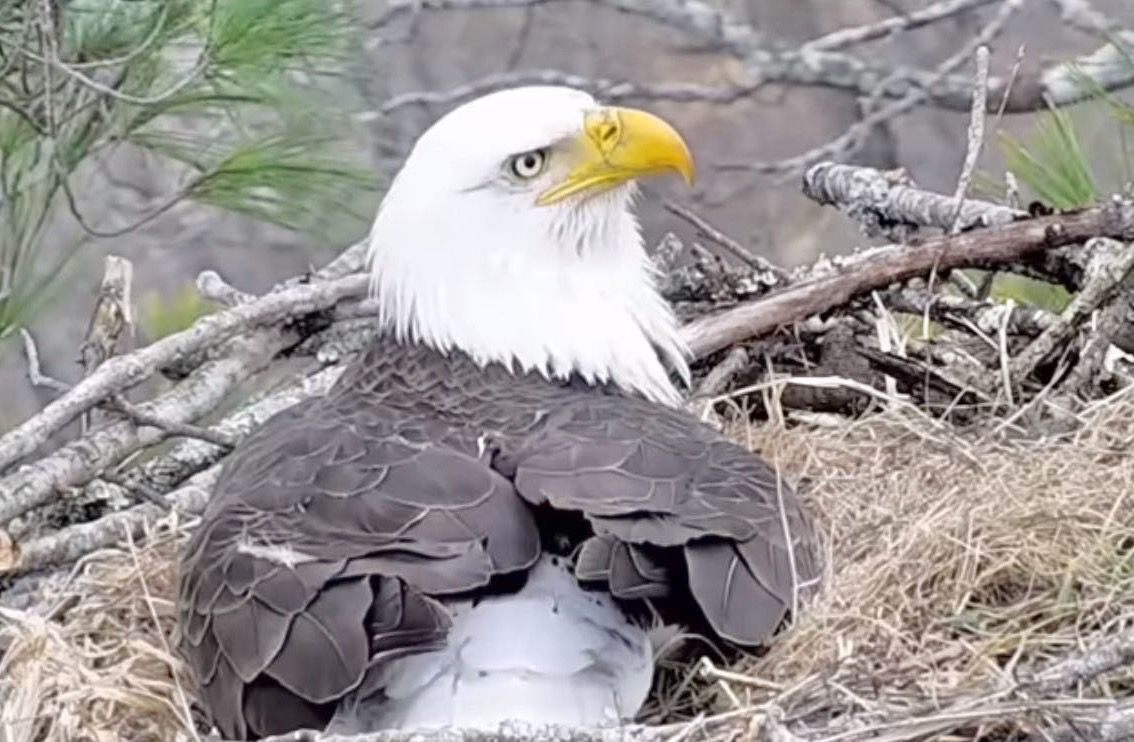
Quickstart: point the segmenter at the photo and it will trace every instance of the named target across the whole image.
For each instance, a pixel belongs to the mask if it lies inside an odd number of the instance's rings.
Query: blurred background
[[[754,251],[786,266],[849,250],[866,240],[833,209],[822,209],[799,194],[804,167],[825,158],[889,169],[902,167],[921,186],[952,193],[966,150],[976,45],[992,47],[989,126],[975,188],[980,195],[1002,199],[1006,171],[1024,181],[1024,197],[1071,203],[1122,188],[1129,179],[1124,131],[1130,127],[1115,103],[1134,79],[1134,4],[1130,0],[42,0],[0,2],[0,431],[33,414],[54,396],[29,384],[19,328],[36,338],[45,372],[72,382],[82,374],[77,362],[107,253],[132,261],[137,345],[187,326],[211,307],[198,298],[192,283],[201,270],[214,269],[242,291],[259,292],[323,262],[365,234],[385,184],[421,131],[444,111],[492,88],[532,82],[562,82],[590,89],[604,99],[650,108],[673,121],[685,133],[699,161],[699,182],[692,192],[667,182],[651,183],[642,211],[648,243],[669,232],[695,237],[688,223],[661,206],[666,198],[688,207]],[[1044,171],[1067,168],[1055,193],[1028,193]],[[1047,106],[1088,99],[1054,118]]]

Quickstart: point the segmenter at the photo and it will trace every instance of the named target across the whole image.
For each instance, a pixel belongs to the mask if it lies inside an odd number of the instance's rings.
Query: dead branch
[[[38,415],[0,438],[0,471],[33,451],[80,414],[90,409],[111,394],[118,393],[140,382],[177,357],[216,346],[238,333],[273,323],[285,318],[300,316],[326,309],[343,299],[363,296],[367,289],[367,277],[356,275],[333,280],[289,287],[269,294],[255,301],[201,318],[189,330],[160,340],[135,353],[110,359],[66,394],[50,404]],[[6,506],[4,494],[0,494],[0,510]]]
[[[85,338],[80,348],[80,361],[86,375],[89,375],[105,361],[128,347],[133,338],[134,323],[132,305],[132,288],[133,266],[128,260],[111,255],[105,259],[103,276]]]
[[[266,738],[264,742],[524,742],[532,740],[551,742],[653,742],[673,735],[677,730],[672,727],[649,727],[638,725],[630,725],[605,729],[593,729],[551,726],[536,726],[518,723],[505,725],[495,730],[487,730],[448,728],[431,731],[388,731],[359,734],[340,734],[303,731]]]
[[[228,450],[200,441],[192,441],[118,478],[117,487],[138,489],[145,488],[160,492],[180,485],[181,489],[167,496],[168,503],[164,508],[149,504],[144,504],[85,523],[74,524],[48,535],[14,543],[10,560],[0,559],[0,576],[43,569],[72,561],[96,549],[109,547],[121,541],[127,532],[137,537],[144,531],[144,526],[171,506],[187,514],[198,514],[208,499],[199,495],[198,490],[204,486],[207,493],[219,470],[218,462]],[[216,433],[237,442],[277,413],[307,398],[325,393],[341,373],[342,367],[330,367],[308,377],[303,377],[233,413],[215,427]]]
[[[51,389],[57,392],[64,393],[70,390],[70,385],[46,374],[42,370],[37,343],[29,331],[21,326],[20,330],[27,364],[27,373],[30,384],[34,387],[42,387]]]
[[[384,115],[410,104],[451,104],[510,85],[562,82],[605,96],[608,100],[645,99],[730,103],[767,84],[831,88],[860,96],[899,100],[925,92],[924,103],[957,112],[970,110],[972,83],[966,75],[907,67],[893,68],[839,50],[885,34],[911,29],[977,10],[977,2],[940,2],[917,13],[901,14],[873,26],[820,37],[793,49],[782,49],[750,25],[700,0],[598,0],[598,4],[620,13],[639,16],[696,37],[743,63],[751,83],[723,88],[691,84],[652,85],[596,80],[559,71],[494,75],[446,92],[415,92],[389,100],[377,114]],[[1115,91],[1134,85],[1134,66],[1128,64],[1122,51],[1108,42],[1089,56],[1056,64],[1035,74],[987,78],[987,110],[1019,113],[1040,110],[1048,105],[1072,105],[1102,90]],[[504,8],[523,9],[556,1],[552,0],[395,0],[372,28],[382,28],[398,17],[424,11],[469,11]],[[1112,37],[1128,45],[1134,34],[1109,23],[1120,31]],[[1097,29],[1095,17],[1073,11],[1072,16]],[[999,0],[1002,11],[1011,2]],[[1082,4],[1063,2],[1068,7]]]
[[[1057,348],[1062,347],[1077,333],[1087,319],[1102,305],[1112,300],[1122,285],[1126,284],[1134,271],[1134,249],[1112,240],[1102,241],[1098,238],[1092,242],[1107,257],[1097,259],[1084,288],[1077,294],[1057,320],[1048,327],[1012,361],[1011,378],[1017,384],[1031,374],[1037,366]]]
[[[886,18],[880,21],[862,26],[843,28],[807,42],[803,45],[802,50],[813,49],[831,51],[894,35],[899,32],[909,31],[974,11],[1000,0],[941,0],[926,7]]]
[[[234,444],[233,440],[225,435],[209,429],[187,423],[167,420],[150,413],[136,405],[129,402],[120,395],[115,395],[104,405],[124,415],[137,425],[155,428],[170,436],[176,436],[194,438],[209,442],[218,447],[228,450],[232,448]]]
[[[1010,264],[1038,251],[1076,244],[1095,237],[1129,240],[1134,236],[1134,203],[1114,202],[1104,206],[1075,213],[1043,217],[1006,224],[980,231],[936,238],[911,246],[891,245],[868,249],[844,259],[833,261],[834,270],[715,315],[695,320],[683,328],[683,336],[696,357],[702,357],[747,339],[761,336],[781,327],[842,305],[858,294],[928,273],[935,264],[943,270],[965,267],[981,267]]]
[[[945,230],[956,224],[958,231],[1005,224],[1027,216],[1025,212],[978,200],[946,196],[917,188],[902,172],[885,173],[869,168],[831,163],[821,163],[808,170],[803,179],[803,194],[820,204],[834,206],[845,213],[862,227],[867,236],[886,234],[898,226],[913,231],[920,227],[932,227]]]

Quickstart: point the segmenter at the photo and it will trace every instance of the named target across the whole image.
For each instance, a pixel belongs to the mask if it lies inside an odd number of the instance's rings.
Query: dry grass
[[[785,735],[787,728],[807,740],[1019,739],[1041,725],[1050,739],[1104,739],[1098,730],[1075,737],[1069,722],[1123,712],[1111,698],[1134,695],[1134,674],[1121,666],[1097,677],[1077,666],[1057,665],[1040,677],[1034,674],[1069,654],[1124,641],[1127,663],[1134,658],[1134,398],[1130,391],[1089,410],[1077,438],[1060,441],[1012,440],[990,429],[962,434],[906,408],[836,425],[766,425],[733,431],[775,462],[803,491],[829,542],[828,586],[793,627],[780,636],[764,656],[742,660],[729,675],[703,665],[709,680],[668,689],[666,700],[678,708],[697,704],[704,713],[678,733],[684,739],[729,738],[754,729]],[[62,602],[48,621],[12,611],[2,616],[7,650],[0,675],[10,687],[0,732],[2,742],[42,739],[192,739],[182,677],[167,644],[172,627],[173,555],[181,528],[165,523],[143,547],[104,552],[84,561],[54,597]],[[1113,653],[1095,657],[1096,663],[1122,665]]]
[[[170,644],[175,621],[176,554],[186,529],[173,517],[153,529],[142,547],[127,543],[120,549],[98,552],[79,563],[66,579],[58,581],[44,598],[49,606],[45,616],[5,609],[1,614],[0,646],[8,646],[0,665],[0,686],[8,686],[0,723],[0,742],[31,742],[35,740],[168,742],[197,739],[189,720],[188,679]]]

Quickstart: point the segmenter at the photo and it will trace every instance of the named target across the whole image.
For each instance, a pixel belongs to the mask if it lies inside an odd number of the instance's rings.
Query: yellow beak
[[[587,114],[584,121],[584,131],[576,141],[578,162],[564,180],[548,189],[538,197],[537,204],[541,206],[554,204],[580,193],[595,195],[636,178],[673,171],[679,173],[690,186],[696,177],[693,158],[683,138],[670,124],[655,115],[635,109],[608,107]]]

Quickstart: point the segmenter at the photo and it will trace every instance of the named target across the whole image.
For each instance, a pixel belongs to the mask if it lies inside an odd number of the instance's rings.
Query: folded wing
[[[799,599],[801,589],[814,583],[820,569],[814,532],[793,491],[762,458],[724,438],[686,413],[632,398],[586,394],[552,412],[542,429],[499,457],[500,469],[513,477],[517,491],[528,501],[583,514],[596,534],[582,545],[575,571],[580,579],[605,581],[614,595],[625,598],[666,597],[678,580],[685,583],[712,628],[723,638],[746,646],[764,642]]]
[[[383,660],[436,648],[444,641],[449,619],[436,597],[483,587],[494,575],[526,569],[539,557],[539,540],[533,517],[508,480],[471,454],[444,444],[424,426],[351,404],[318,400],[300,405],[274,418],[233,453],[183,561],[179,603],[181,642],[215,724],[229,738],[246,738],[325,724],[337,700],[372,683]]]

